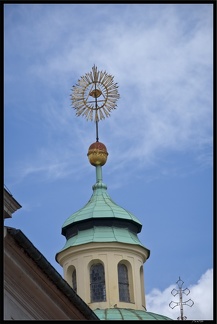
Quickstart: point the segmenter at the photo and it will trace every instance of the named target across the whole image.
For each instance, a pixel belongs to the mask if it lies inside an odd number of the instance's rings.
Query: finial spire
[[[172,309],[175,307],[179,305],[180,307],[180,317],[176,318],[179,320],[186,320],[187,318],[183,313],[183,305],[186,305],[191,307],[195,304],[194,303],[191,299],[186,300],[188,301],[183,302],[183,297],[182,299],[183,294],[187,295],[191,292],[190,291],[188,288],[182,289],[182,287],[184,282],[185,281],[181,280],[180,275],[179,278],[177,282],[176,282],[178,286],[178,291],[177,289],[173,289],[171,292],[172,295],[175,296],[178,294],[179,294],[179,302],[175,302],[171,301],[169,305]]]
[[[111,110],[116,108],[116,102],[119,98],[118,87],[117,83],[113,83],[113,76],[112,76],[106,72],[98,71],[96,66],[94,65],[91,72],[87,73],[79,79],[76,85],[72,87],[72,92],[71,96],[72,104],[73,108],[76,109],[76,116],[84,116],[88,120],[92,121],[94,120],[96,124],[96,142],[100,141],[99,140],[98,129],[98,122],[106,117],[109,117]]]

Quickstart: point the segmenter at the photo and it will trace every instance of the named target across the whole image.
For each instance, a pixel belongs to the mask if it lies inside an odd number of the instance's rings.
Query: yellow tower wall
[[[148,251],[139,245],[126,244],[128,243],[108,242],[110,243],[90,243],[71,247],[59,253],[57,257],[57,260],[63,268],[64,274],[64,278],[71,287],[72,285],[72,271],[76,269],[77,287],[77,293],[89,306],[93,310],[97,308],[103,309],[108,308],[127,308],[139,310],[144,310],[146,307],[143,271],[143,265],[148,257]],[[105,275],[106,297],[106,301],[102,302],[92,303],[90,299],[90,268],[92,264],[100,261],[104,266]],[[120,261],[127,266],[130,292],[130,303],[122,302],[119,301],[118,275],[118,264]]]

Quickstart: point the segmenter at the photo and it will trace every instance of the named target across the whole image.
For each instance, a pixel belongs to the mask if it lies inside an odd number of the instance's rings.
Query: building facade
[[[4,226],[4,302],[4,320],[92,320],[97,321],[100,319],[97,316],[53,267],[24,234],[21,230]],[[5,188],[4,190],[4,218],[11,218],[13,213],[21,206]]]

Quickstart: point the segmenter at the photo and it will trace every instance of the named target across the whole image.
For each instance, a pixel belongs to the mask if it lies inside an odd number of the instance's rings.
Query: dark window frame
[[[103,264],[98,262],[91,265],[90,270],[90,290],[91,302],[101,302],[106,301],[106,294],[105,279],[105,275],[104,268]]]
[[[123,263],[119,263],[118,266],[118,279],[119,297],[119,301],[123,302],[127,302],[130,303],[130,296],[129,285],[128,270],[127,266]]]

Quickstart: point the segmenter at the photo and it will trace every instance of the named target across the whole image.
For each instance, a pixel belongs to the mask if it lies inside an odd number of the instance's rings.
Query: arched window
[[[75,292],[77,292],[77,283],[76,274],[76,270],[74,269],[72,273],[72,287]]]
[[[144,283],[144,276],[143,267],[141,264],[140,269],[140,279],[141,289],[141,293],[142,305],[145,309],[146,310],[145,296]]]
[[[126,265],[122,263],[119,263],[118,266],[118,277],[119,295],[119,300],[123,302],[130,302],[129,286],[128,275],[128,270]]]
[[[105,281],[104,266],[100,263],[96,263],[98,264],[93,264],[90,269],[90,288],[91,298],[91,302],[99,302],[104,301],[106,300],[106,296]]]

